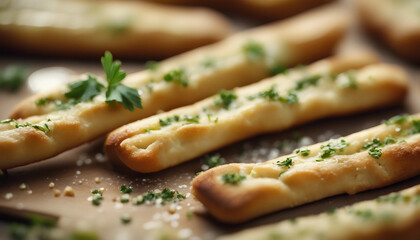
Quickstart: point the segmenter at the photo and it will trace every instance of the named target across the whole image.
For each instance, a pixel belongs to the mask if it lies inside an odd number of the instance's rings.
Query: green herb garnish
[[[291,92],[290,92],[285,96],[287,97],[280,96],[277,91],[276,91],[274,86],[273,85],[270,89],[259,93],[258,94],[257,96],[260,97],[265,98],[271,101],[275,101],[284,102],[289,104],[293,104],[298,102],[299,101],[297,96],[295,93]],[[251,97],[251,99],[253,98],[255,97]]]
[[[273,66],[270,69],[270,76],[274,76],[280,74],[286,74],[288,72],[288,68],[286,66],[279,64],[277,64]]]
[[[120,191],[120,192],[124,194],[128,194],[132,192],[133,191],[131,186],[128,186],[124,184],[122,186],[121,184]]]
[[[265,51],[262,45],[261,44],[254,41],[250,41],[244,45],[243,48],[244,51],[249,60],[256,60],[264,57],[265,55]]]
[[[140,205],[146,203],[154,203],[159,199],[161,199],[161,204],[163,205],[167,203],[168,202],[179,201],[184,199],[187,197],[177,192],[179,191],[168,189],[169,188],[165,188],[160,192],[156,193],[151,191],[149,191],[143,195],[134,200],[133,199],[133,204],[138,205]]]
[[[26,67],[20,66],[16,66],[12,65],[7,67],[0,72],[0,89],[2,89],[13,92],[17,91],[22,85],[26,80],[28,76],[28,70]]]
[[[375,147],[377,146],[373,147],[368,150],[368,154],[373,157],[377,159],[379,159],[382,155],[382,149],[379,147]]]
[[[166,73],[163,77],[163,79],[167,82],[173,82],[177,84],[179,84],[184,87],[187,87],[189,83],[188,84],[188,79],[185,70],[181,69],[176,69]]]
[[[183,120],[189,123],[199,123],[200,116],[198,115],[192,116],[188,115],[184,115]]]
[[[151,71],[156,71],[159,67],[159,63],[155,61],[147,61],[145,64],[146,69],[150,70]]]
[[[8,119],[0,121],[0,124],[10,124],[14,125],[15,128],[18,128],[31,127],[37,130],[39,130],[45,133],[48,133],[50,130],[49,125],[45,123],[42,125],[36,124],[32,124],[28,122],[22,123],[24,124],[20,124],[14,119]]]
[[[120,219],[122,220],[120,221],[124,224],[127,224],[131,222],[132,219],[130,215],[126,214],[125,214],[123,215],[122,215]]]
[[[338,77],[342,76],[345,80],[344,84],[341,86],[344,88],[349,88],[356,89],[358,88],[356,80],[354,73],[354,71],[348,71],[350,72],[343,73],[339,75],[338,76]]]
[[[282,161],[277,161],[276,164],[281,167],[284,167],[282,166],[289,168],[293,165],[293,163],[292,158],[288,158],[290,157],[286,158],[286,160]]]
[[[308,156],[310,154],[310,150],[308,149],[299,149],[294,153],[299,154],[303,156]]]
[[[234,173],[232,174],[224,174],[222,177],[223,182],[226,184],[236,185],[245,179],[246,177],[238,173]]]
[[[321,159],[322,160],[330,157],[334,155],[338,152],[342,152],[344,149],[346,147],[350,145],[351,144],[347,142],[343,139],[339,140],[341,141],[334,141],[330,142],[326,145],[321,145],[321,147],[322,151],[319,156]]]
[[[307,76],[303,78],[298,81],[297,82],[294,89],[296,91],[300,91],[305,89],[308,87],[312,86],[316,86],[321,77],[318,75],[315,75],[311,76]]]
[[[90,75],[88,75],[88,79],[71,83],[70,82],[69,87],[70,91],[69,91],[64,94],[67,98],[71,99],[75,99],[76,101],[83,102],[92,100],[93,98],[99,94],[100,94],[101,90],[104,89],[104,85],[98,82],[96,78],[95,78]],[[49,101],[49,99],[41,99],[35,104],[40,105]]]
[[[137,90],[122,84],[121,82],[125,77],[127,73],[120,71],[121,62],[117,60],[113,61],[112,54],[108,51],[106,51],[104,57],[101,58],[101,62],[106,76],[106,80],[108,84],[106,90],[106,101],[108,104],[112,104],[116,102],[121,104],[127,109],[134,112],[134,107],[142,108],[141,98],[140,97]]]
[[[225,159],[220,156],[219,154],[216,154],[211,156],[209,155],[204,156],[204,157],[201,161],[204,165],[208,166],[208,169],[215,167],[224,163],[225,163]]]
[[[217,99],[215,100],[214,105],[216,106],[220,106],[224,109],[228,109],[232,102],[236,100],[237,98],[237,96],[231,91],[221,90],[219,94]]]
[[[408,119],[408,115],[397,115],[399,116],[395,116],[391,118],[385,122],[386,125],[399,124],[401,124],[407,121]]]
[[[168,126],[174,122],[179,122],[180,120],[180,119],[179,115],[174,115],[176,116],[165,118],[167,119],[159,119],[159,122],[160,126],[165,127],[163,126]]]

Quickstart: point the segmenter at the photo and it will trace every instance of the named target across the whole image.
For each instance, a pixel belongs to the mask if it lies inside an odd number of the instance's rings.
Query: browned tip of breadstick
[[[154,160],[158,158],[159,148],[159,144],[155,144],[149,147],[147,151],[141,151],[143,152],[136,151],[134,146],[126,144],[123,144],[123,141],[133,135],[135,133],[124,127],[115,130],[109,134],[104,144],[104,151],[108,157],[114,164],[122,166],[122,163],[129,168],[135,171],[146,173],[159,171],[165,167],[159,163],[161,162]]]

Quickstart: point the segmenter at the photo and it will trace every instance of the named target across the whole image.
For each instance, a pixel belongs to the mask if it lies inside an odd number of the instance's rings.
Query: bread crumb
[[[95,183],[100,183],[101,182],[99,177],[95,177]]]
[[[75,195],[73,188],[69,186],[66,186],[64,190],[64,196],[72,197],[76,196]]]
[[[48,185],[50,189],[53,189],[55,187],[55,183],[54,182],[50,182],[49,185]]]
[[[174,214],[175,213],[177,209],[176,210],[176,205],[175,204],[171,204],[168,209],[168,211],[170,214]]]
[[[5,195],[5,199],[8,200],[12,199],[13,197],[13,193],[6,193]]]
[[[61,191],[57,189],[54,189],[54,197],[59,197],[61,195]]]
[[[20,190],[25,190],[27,187],[28,186],[24,183],[22,183],[19,187]]]

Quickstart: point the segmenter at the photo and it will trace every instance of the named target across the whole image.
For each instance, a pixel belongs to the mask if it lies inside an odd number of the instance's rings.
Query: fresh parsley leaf
[[[218,98],[214,103],[215,106],[222,106],[223,109],[228,109],[232,102],[236,100],[237,99],[237,95],[233,94],[235,93],[231,91],[221,90],[218,96]]]
[[[263,47],[260,43],[250,40],[252,41],[247,42],[243,47],[243,49],[248,59],[253,60],[257,60],[264,57],[265,55],[265,51]]]
[[[238,173],[234,173],[232,174],[224,174],[222,177],[223,182],[226,184],[236,185],[245,179],[246,177]]]
[[[28,70],[26,67],[20,66],[12,65],[7,67],[0,72],[0,89],[8,90],[9,91],[14,92],[18,90],[26,80],[28,76]]]
[[[106,51],[104,56],[100,59],[106,76],[106,80],[108,84],[106,92],[106,101],[109,105],[115,102],[121,103],[127,110],[134,111],[134,106],[138,108],[142,108],[141,99],[136,89],[121,84],[121,82],[125,77],[127,73],[120,71],[121,62],[117,60],[113,61],[112,54],[108,51]]]
[[[176,69],[166,73],[163,77],[163,79],[167,82],[174,82],[174,83],[182,85],[183,87],[187,87],[188,85],[188,79],[185,70],[181,69]]]
[[[286,158],[286,160],[282,161],[277,161],[276,163],[277,165],[282,167],[283,166],[289,168],[293,165],[293,163],[292,158]]]
[[[106,77],[106,82],[107,80],[109,86],[108,87],[112,86],[120,82],[125,78],[126,74],[125,72],[120,71],[121,63],[119,60],[113,61],[113,57],[111,53],[108,51],[106,51],[104,56],[102,58],[101,56],[101,61]]]
[[[101,83],[98,82],[96,78],[95,78],[90,75],[88,75],[88,79],[71,83],[69,85],[70,91],[64,94],[67,98],[71,99],[75,99],[80,101],[83,102],[92,100],[93,98],[99,94],[104,87]]]
[[[135,89],[121,84],[117,84],[108,89],[107,93],[106,94],[106,102],[109,103],[117,102],[122,104],[124,107],[130,111],[135,111],[134,106],[138,108],[143,108],[140,97],[137,90],[135,90]]]

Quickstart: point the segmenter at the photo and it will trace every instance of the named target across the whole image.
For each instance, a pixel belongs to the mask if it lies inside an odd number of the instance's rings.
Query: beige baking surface
[[[229,233],[254,226],[277,222],[284,219],[322,212],[333,207],[338,207],[362,200],[368,199],[420,183],[420,176],[388,187],[351,196],[345,195],[334,197],[288,210],[281,211],[240,225],[224,225],[214,220],[206,214],[204,208],[191,196],[181,202],[175,214],[168,214],[169,204],[162,206],[135,206],[113,202],[112,198],[120,196],[119,190],[120,184],[128,184],[134,188],[133,196],[155,189],[172,188],[184,194],[189,192],[190,183],[196,172],[200,171],[201,163],[199,159],[153,174],[141,174],[114,168],[109,162],[102,163],[95,161],[95,155],[102,152],[103,138],[42,162],[11,170],[8,176],[0,179],[0,206],[28,209],[56,215],[60,217],[59,226],[65,229],[80,227],[96,229],[104,239],[142,239],[155,230],[147,230],[157,228],[160,233],[160,224],[172,235],[188,236],[192,239],[212,239],[220,234]],[[384,61],[403,65],[411,75],[410,90],[404,105],[374,111],[353,116],[318,121],[280,133],[275,133],[261,136],[229,146],[217,152],[229,162],[237,162],[264,161],[281,153],[286,154],[291,150],[277,151],[276,145],[298,133],[316,141],[332,134],[344,135],[376,125],[385,119],[397,114],[420,112],[420,68],[408,64],[400,60],[383,48],[378,46],[362,35],[355,23],[339,51],[352,51],[362,48],[372,49],[380,53]],[[10,64],[25,64],[33,70],[53,66],[65,66],[79,73],[89,72],[102,74],[99,61],[93,62],[78,60],[41,59],[25,56],[0,56],[0,68]],[[25,89],[16,94],[0,93],[0,118],[4,119],[19,100],[30,93]],[[104,202],[98,207],[94,206],[86,199],[91,195],[90,190],[100,187],[105,187]],[[75,197],[54,197],[53,192],[48,186],[50,182],[54,182],[56,187],[62,191],[66,185],[72,186],[75,191]],[[124,62],[123,69],[132,72],[140,69],[142,63]],[[0,239],[7,238],[8,223],[0,223]],[[120,216],[128,212],[132,217],[132,223],[125,225],[121,223]],[[92,163],[77,166],[79,159],[92,159]],[[26,183],[29,188],[23,191],[18,189],[21,183]],[[4,196],[10,192],[14,194],[12,200],[6,200]],[[187,213],[194,209],[197,213],[188,219]],[[102,180],[99,184],[94,181],[97,176]],[[351,7],[344,3],[340,3],[350,11]],[[28,194],[26,190],[31,190],[33,194]]]

